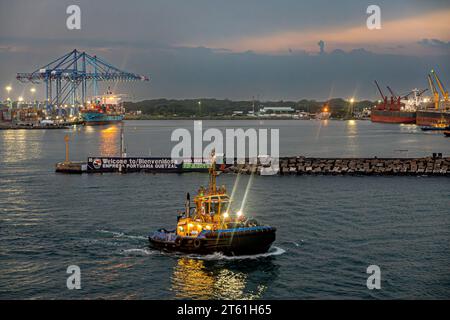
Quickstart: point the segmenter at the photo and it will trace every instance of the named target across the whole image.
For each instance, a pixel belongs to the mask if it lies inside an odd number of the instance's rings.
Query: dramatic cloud
[[[340,49],[349,50],[360,47],[371,48],[369,50],[380,53],[417,54],[429,54],[433,52],[417,46],[417,39],[426,38],[450,38],[450,25],[447,21],[450,17],[450,10],[447,10],[383,22],[381,30],[369,30],[363,22],[353,26],[321,28],[317,29],[305,29],[284,31],[254,36],[239,36],[224,40],[205,43],[207,47],[222,47],[237,51],[245,51],[250,50],[258,52],[275,53],[286,52],[290,49],[300,49],[315,52],[319,51],[318,40],[323,39],[329,49]],[[437,40],[432,40],[431,44],[436,47]]]
[[[0,1],[0,89],[12,83],[14,95],[27,97],[30,88],[17,82],[15,76],[17,72],[31,72],[75,48],[96,54],[122,69],[151,76],[150,83],[120,83],[111,85],[114,90],[128,92],[133,99],[168,97],[177,98],[208,97],[246,99],[256,96],[262,99],[288,99],[341,97],[378,98],[372,80],[377,79],[403,93],[414,87],[427,87],[426,75],[431,68],[437,69],[444,83],[449,83],[450,53],[448,48],[450,7],[449,1],[377,0],[382,12],[382,30],[370,31],[366,28],[366,7],[373,2],[368,0],[312,1],[284,0],[189,0],[135,0],[128,2],[120,0],[77,0],[82,12],[82,30],[67,30],[66,25],[66,7],[74,1],[40,0]],[[37,97],[43,98],[43,86],[37,85]],[[319,40],[324,41],[324,52],[319,54]],[[0,90],[0,99],[6,91]]]

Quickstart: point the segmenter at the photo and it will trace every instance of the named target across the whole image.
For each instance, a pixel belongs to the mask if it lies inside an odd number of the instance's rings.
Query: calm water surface
[[[145,174],[63,175],[54,173],[54,163],[64,158],[64,134],[71,136],[71,158],[83,160],[89,155],[114,155],[118,153],[119,129],[112,127],[83,127],[71,130],[15,131],[0,131],[0,298],[38,298],[221,299],[367,298],[372,299],[405,298],[450,298],[450,179],[425,177],[328,177],[324,176],[254,177],[245,207],[246,213],[278,228],[277,239],[269,254],[242,258],[225,257],[218,254],[204,257],[163,254],[148,248],[146,235],[154,229],[174,226],[177,209],[182,209],[185,193],[207,183],[207,176],[203,174]],[[361,121],[354,122],[330,121],[323,123],[312,121],[207,121],[203,127],[231,128],[236,127],[280,128],[280,150],[283,155],[336,156],[426,156],[435,151],[450,155],[450,140],[436,134],[422,132],[415,126],[384,125]],[[170,140],[172,130],[179,127],[192,128],[192,121],[128,121],[125,128],[128,155],[169,155],[173,144]],[[366,267],[372,264],[380,265],[382,273],[382,290],[371,291],[366,288]],[[66,287],[66,267],[73,264],[79,265],[82,275],[82,290],[69,291]],[[222,175],[219,181],[231,189],[236,182],[242,196],[250,178],[246,176]]]

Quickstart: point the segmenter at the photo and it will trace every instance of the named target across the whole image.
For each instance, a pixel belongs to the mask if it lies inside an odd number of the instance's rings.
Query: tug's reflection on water
[[[277,267],[273,262],[271,257],[267,257],[259,259],[233,260],[202,260],[183,257],[178,260],[174,268],[172,278],[172,286],[171,290],[175,293],[175,297],[179,299],[248,299],[250,300],[262,298],[267,289],[278,274]]]

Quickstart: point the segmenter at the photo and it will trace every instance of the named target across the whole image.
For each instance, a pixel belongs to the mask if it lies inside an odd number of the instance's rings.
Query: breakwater
[[[439,153],[432,156],[421,158],[314,158],[301,156],[283,157],[279,159],[279,170],[278,174],[283,175],[385,175],[392,175],[396,176],[411,175],[450,176],[450,157],[443,157]],[[236,164],[228,167],[223,170],[226,173],[238,173],[249,174],[253,173],[260,174],[264,171],[264,167],[258,161],[258,165],[244,164]]]
[[[450,176],[450,157],[444,157],[440,154],[432,154],[434,156],[419,158],[320,158],[300,156],[280,157],[278,164],[274,164],[273,159],[270,165],[265,165],[258,159],[257,164],[250,164],[248,159],[242,164],[238,164],[236,160],[233,164],[217,165],[217,170],[226,173],[254,174],[265,175],[368,175],[381,176],[385,175],[400,176],[419,176],[423,175],[434,176]],[[199,163],[187,163],[164,158],[98,158],[90,157],[87,162],[61,162],[56,165],[56,171],[62,173],[75,173],[136,172],[182,173],[189,172],[208,172],[209,165],[205,162]]]

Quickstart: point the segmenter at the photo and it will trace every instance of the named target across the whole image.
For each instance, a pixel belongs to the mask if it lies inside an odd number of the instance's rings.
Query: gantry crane
[[[433,80],[430,74],[428,74],[428,79],[429,85],[433,95],[433,100],[435,109],[438,110],[439,108],[440,101],[440,97],[439,93],[436,88],[434,84]]]
[[[46,97],[47,111],[51,111],[52,107],[59,107],[67,103],[74,105],[83,105],[86,103],[88,87],[93,86],[93,96],[97,96],[97,81],[148,81],[147,77],[133,73],[121,70],[105,61],[99,57],[90,55],[85,52],[81,52],[75,49],[74,50],[44,66],[30,73],[18,73],[16,79],[22,82],[26,82],[37,83],[44,82],[46,87]]]
[[[431,70],[431,74],[433,75],[436,82],[443,97],[444,103],[447,104],[449,100],[449,94],[445,87],[441,81],[437,74],[434,70]]]

